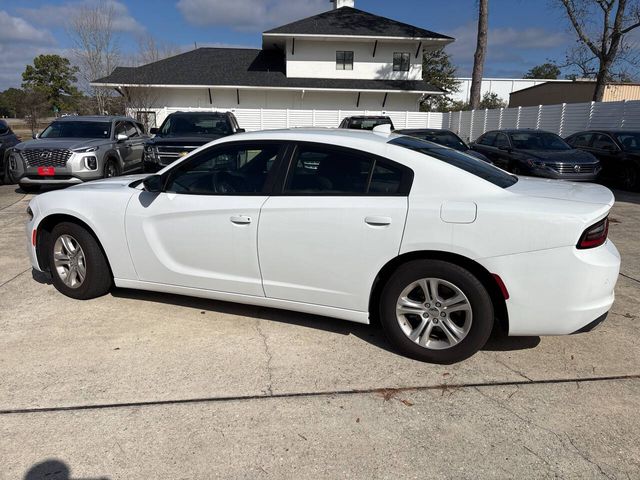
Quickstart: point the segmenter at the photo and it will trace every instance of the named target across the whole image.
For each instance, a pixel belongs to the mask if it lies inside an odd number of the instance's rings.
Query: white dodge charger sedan
[[[588,331],[604,319],[613,302],[621,257],[608,238],[608,215],[615,197],[603,186],[517,177],[460,152],[414,138],[382,132],[295,129],[241,134],[211,142],[151,177],[113,177],[34,197],[29,206],[28,243],[33,268],[50,272],[56,289],[72,298],[87,299],[106,294],[112,285],[293,310],[365,323],[378,318],[390,342],[403,354],[428,362],[449,363],[467,358],[484,346],[496,322],[511,335],[555,335]]]

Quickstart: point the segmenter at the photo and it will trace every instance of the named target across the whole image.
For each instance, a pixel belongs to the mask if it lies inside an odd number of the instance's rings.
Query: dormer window
[[[410,68],[410,53],[406,52],[394,52],[393,57],[393,71],[399,71],[408,72]]]
[[[354,52],[352,51],[336,51],[336,70],[353,70],[353,66]]]

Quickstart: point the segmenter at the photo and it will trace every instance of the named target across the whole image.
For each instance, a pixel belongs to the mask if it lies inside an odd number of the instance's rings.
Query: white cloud
[[[46,5],[36,8],[22,8],[16,9],[20,14],[31,21],[36,24],[50,26],[63,26],[77,13],[80,8],[97,4],[98,0],[81,0],[77,1],[71,1],[57,5]],[[113,29],[117,32],[124,32],[133,33],[143,31],[144,27],[132,17],[126,5],[119,1],[115,0],[108,0],[100,2],[102,5],[112,6],[114,12]]]
[[[278,26],[328,10],[330,6],[328,0],[306,0],[302,1],[280,0],[179,0],[177,6],[179,10],[189,23],[199,26],[208,26],[213,25],[226,26],[240,30],[253,30]]]
[[[53,41],[50,33],[36,28],[23,19],[9,15],[6,11],[0,11],[0,45],[9,44],[12,42],[17,42],[29,44],[47,44]]]

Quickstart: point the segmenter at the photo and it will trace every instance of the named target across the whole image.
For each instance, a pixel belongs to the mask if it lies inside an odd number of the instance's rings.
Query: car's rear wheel
[[[119,169],[117,164],[115,160],[111,159],[108,159],[105,164],[103,173],[103,177],[105,178],[109,178],[114,177],[119,175]]]
[[[57,290],[70,297],[78,299],[89,299],[104,295],[109,291],[112,281],[110,270],[105,256],[98,243],[91,233],[81,226],[73,223],[64,222],[57,225],[53,230],[50,237],[49,254],[49,262],[53,283]]]
[[[403,354],[422,361],[447,364],[463,360],[471,356],[484,346],[492,331],[494,320],[494,310],[490,296],[481,282],[467,270],[455,264],[439,260],[415,260],[400,266],[391,277],[383,289],[380,302],[380,319],[385,333],[392,344]]]

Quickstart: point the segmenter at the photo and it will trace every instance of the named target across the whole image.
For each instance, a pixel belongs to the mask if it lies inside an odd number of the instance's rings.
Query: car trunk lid
[[[597,184],[568,182],[556,180],[525,177],[519,177],[518,181],[506,190],[515,194],[533,197],[547,198],[608,206],[609,207],[613,206],[615,199],[613,193],[607,188]]]

